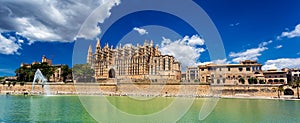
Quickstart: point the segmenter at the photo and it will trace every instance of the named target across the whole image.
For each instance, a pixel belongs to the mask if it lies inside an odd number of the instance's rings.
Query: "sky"
[[[182,65],[184,70],[185,66],[194,66],[211,62],[218,63],[227,63],[234,64],[244,60],[256,60],[263,65],[263,69],[300,68],[300,6],[300,1],[296,0],[290,0],[286,1],[282,0],[221,0],[165,1],[153,0],[149,2],[136,0],[127,1],[119,0],[53,0],[49,1],[39,0],[0,0],[0,76],[11,76],[15,75],[14,71],[19,67],[21,63],[30,63],[34,61],[40,61],[43,55],[52,60],[54,64],[66,64],[70,66],[74,64],[85,62],[88,46],[92,45],[94,50],[97,38],[100,38],[102,47],[107,44],[115,48],[120,46],[143,45],[145,39],[148,41],[152,40],[162,53],[173,55]],[[192,22],[199,22],[196,25]]]

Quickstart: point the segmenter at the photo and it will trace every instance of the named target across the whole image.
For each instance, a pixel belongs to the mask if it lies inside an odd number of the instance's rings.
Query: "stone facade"
[[[130,46],[127,45],[122,47],[121,43],[117,48],[109,47],[107,43],[102,49],[100,45],[100,40],[98,39],[96,46],[96,50],[94,54],[92,52],[92,48],[90,45],[88,52],[87,59],[87,63],[92,65],[92,68],[96,71],[94,76],[96,80],[107,79],[111,78],[122,79],[165,79],[180,80],[181,74],[181,68],[180,63],[175,60],[173,56],[167,55],[162,55],[158,49],[158,46],[154,47],[152,40],[150,43],[145,41],[144,45]]]
[[[265,78],[266,83],[269,84],[287,84],[287,72],[285,71],[277,71],[276,69],[274,70],[263,71],[263,74]]]
[[[244,84],[248,84],[248,79],[251,78],[255,78],[259,80],[264,78],[264,77],[261,70],[262,64],[259,64],[255,61],[245,60],[247,61],[243,61],[238,64],[212,64],[214,63],[203,65],[199,65],[197,70],[193,67],[187,67],[187,75],[186,73],[187,78],[194,79],[191,77],[187,77],[190,76],[194,76],[192,75],[191,75],[192,71],[198,71],[198,75],[193,78],[196,79],[203,83],[231,85]],[[242,77],[244,80],[244,82],[241,81]]]
[[[294,81],[300,80],[300,69],[296,68],[292,68],[294,69],[289,69],[288,72],[288,77],[287,78],[289,83],[296,82]]]

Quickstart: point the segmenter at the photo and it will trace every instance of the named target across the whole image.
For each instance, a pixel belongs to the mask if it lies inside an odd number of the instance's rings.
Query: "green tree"
[[[259,84],[265,84],[265,81],[261,79],[259,80]]]
[[[299,96],[299,90],[300,78],[296,78],[298,79],[295,79],[293,83],[294,85],[295,87],[296,85],[297,97],[299,99],[300,99]]]
[[[63,67],[62,65],[62,72],[61,76],[63,77],[63,82],[66,82],[66,79],[68,79],[72,77],[72,69],[70,69],[68,65],[64,65]]]
[[[13,81],[12,84],[14,87],[16,85],[16,81]]]
[[[279,99],[281,94],[284,90],[283,86],[285,85],[280,85],[278,88],[278,97]]]
[[[17,79],[19,82],[24,81],[33,81],[34,77],[34,75],[37,69],[40,69],[43,75],[49,80],[49,78],[53,75],[55,68],[55,67],[48,65],[49,64],[45,62],[45,63],[38,64],[34,64],[29,67],[25,67],[25,66],[19,68],[15,70],[16,76],[19,78]]]
[[[239,81],[240,83],[245,84],[245,79],[244,78],[240,78]]]
[[[253,83],[253,78],[249,78],[248,81],[249,84],[253,84],[254,82]]]
[[[255,78],[253,78],[253,82],[254,84],[258,84],[258,80]]]
[[[94,74],[94,70],[92,68],[90,64],[75,64],[73,67],[72,72],[73,70],[74,79],[76,79],[78,81],[91,81],[91,79],[93,79]]]

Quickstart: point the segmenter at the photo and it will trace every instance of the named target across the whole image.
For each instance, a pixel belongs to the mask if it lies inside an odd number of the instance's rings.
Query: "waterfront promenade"
[[[150,85],[146,84],[117,84],[106,84],[92,83],[76,84],[71,83],[67,84],[50,84],[44,86],[48,86],[51,95],[105,95],[128,96],[159,96],[182,97],[210,97],[239,98],[249,98],[253,97],[258,98],[278,98],[278,92],[277,90],[279,85],[234,85],[212,86],[208,85],[182,84],[165,84],[167,85],[159,84]],[[45,95],[45,88],[38,84],[36,84],[33,92],[31,83],[28,83],[23,86],[18,85],[8,87],[7,85],[0,85],[1,94],[20,95],[27,93],[33,95]],[[296,89],[293,89],[295,93],[294,97],[296,97]],[[288,97],[283,95],[283,91],[281,95],[283,97]],[[214,91],[215,93],[211,93]]]

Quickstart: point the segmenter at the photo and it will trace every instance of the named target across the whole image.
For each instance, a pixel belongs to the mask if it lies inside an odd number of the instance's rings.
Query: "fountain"
[[[48,86],[49,85],[44,85],[47,84],[47,80],[43,75],[42,73],[38,68],[36,72],[35,71],[34,79],[32,83],[32,93],[34,90],[34,86],[37,79],[37,82],[41,81],[42,88],[44,88],[46,95],[50,95],[50,90]]]

